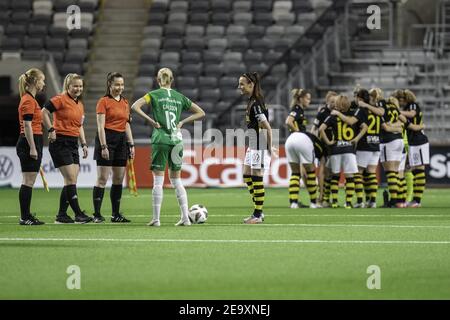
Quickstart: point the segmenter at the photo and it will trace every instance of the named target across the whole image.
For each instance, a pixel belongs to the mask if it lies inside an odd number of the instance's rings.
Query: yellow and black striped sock
[[[307,188],[310,198],[310,202],[315,204],[316,203],[317,195],[317,187],[318,189],[315,173],[315,171],[309,171],[311,172],[307,172]]]
[[[363,201],[363,181],[363,177],[361,173],[356,173],[354,176],[354,187],[357,199],[357,203],[362,203]]]
[[[397,197],[399,202],[405,202],[406,200],[406,192],[407,194],[406,186],[406,182],[404,177],[398,177],[398,192]]]
[[[346,185],[345,189],[346,199],[346,204],[347,206],[351,206],[352,204],[352,199],[355,193],[355,185],[354,178],[352,177],[346,177]]]
[[[254,189],[252,180],[252,176],[250,175],[243,175],[244,182],[247,184],[248,190],[252,198],[253,203],[254,201]]]
[[[392,171],[387,171],[386,174],[388,186],[389,193],[391,201],[391,204],[393,204],[397,203],[398,191],[398,182],[397,184],[398,178],[398,172]]]
[[[330,192],[331,182],[331,178],[326,178],[324,179],[323,194],[323,201],[328,202],[330,198]]]
[[[263,177],[257,176],[252,176],[253,185],[254,191],[254,200],[255,198],[254,207],[254,216],[259,217],[263,211],[263,206],[265,198],[265,191],[263,181]]]
[[[290,178],[289,185],[289,197],[290,203],[297,203],[299,200],[300,180],[300,174],[298,173],[292,173]]]
[[[369,186],[367,190],[371,202],[376,202],[378,187],[378,182],[377,178],[376,173],[368,173],[367,180],[368,178],[367,185]]]
[[[365,197],[366,202],[368,202],[369,201],[371,196],[370,195],[370,175],[372,174],[368,173],[370,172],[364,171],[363,176],[363,181]]]
[[[417,202],[417,203],[421,203],[422,197],[425,189],[426,181],[426,175],[424,170],[422,169],[415,169],[414,171],[413,169],[414,181],[414,196],[413,200]]]
[[[332,204],[337,204],[338,200],[339,182],[339,175],[333,175],[331,179],[330,188]]]

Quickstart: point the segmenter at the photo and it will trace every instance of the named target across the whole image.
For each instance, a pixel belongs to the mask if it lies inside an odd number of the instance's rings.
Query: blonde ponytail
[[[36,68],[31,68],[21,75],[20,76],[18,80],[19,85],[18,83],[20,97],[21,97],[28,91],[33,87],[35,86],[37,82],[39,77],[43,75],[42,71]]]
[[[168,68],[163,68],[159,70],[157,75],[157,79],[161,87],[162,86],[171,86],[172,83],[174,78],[173,79],[173,74],[171,70]]]
[[[69,92],[68,91],[69,87],[73,80],[79,80],[83,81],[83,78],[79,75],[75,73],[70,73],[68,74],[67,74],[64,80],[63,85],[63,93]]]

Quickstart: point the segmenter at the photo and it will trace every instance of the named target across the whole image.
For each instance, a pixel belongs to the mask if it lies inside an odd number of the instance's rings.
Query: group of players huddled
[[[292,172],[289,185],[290,208],[304,207],[299,200],[298,193],[302,175],[306,178],[305,184],[310,196],[310,208],[330,207],[337,209],[339,184],[342,173],[345,180],[345,208],[376,208],[378,187],[377,168],[380,162],[386,175],[389,193],[384,202],[384,207],[399,208],[420,208],[426,181],[425,174],[425,165],[429,165],[429,142],[424,132],[423,115],[413,92],[409,90],[396,90],[386,99],[379,88],[370,89],[356,88],[352,99],[345,95],[334,92],[328,92],[325,105],[319,109],[311,130],[307,133],[304,112],[311,102],[311,94],[305,90],[294,89],[291,110],[285,121],[291,132],[286,142],[286,152]],[[315,177],[315,165],[319,163],[319,185]],[[356,202],[352,199],[356,192]]]

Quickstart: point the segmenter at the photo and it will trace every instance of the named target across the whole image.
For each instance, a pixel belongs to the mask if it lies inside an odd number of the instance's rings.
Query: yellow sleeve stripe
[[[144,97],[145,100],[147,104],[149,104],[151,100],[151,96],[147,93]]]

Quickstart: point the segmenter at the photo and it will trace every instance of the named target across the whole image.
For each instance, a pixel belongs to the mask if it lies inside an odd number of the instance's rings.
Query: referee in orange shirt
[[[87,158],[88,154],[88,150],[85,138],[83,126],[84,116],[84,106],[80,98],[83,91],[83,81],[82,77],[74,73],[66,75],[64,82],[64,92],[51,98],[45,105],[42,112],[44,123],[48,130],[49,134],[49,151],[55,166],[59,169],[64,178],[64,186],[60,198],[60,207],[55,223],[59,224],[76,223],[83,224],[92,221],[92,218],[88,216],[80,208],[78,200],[76,184],[80,166],[79,167],[78,139],[80,140],[83,152],[83,158]],[[67,215],[67,201],[75,214],[75,221]],[[53,113],[53,126],[49,116]]]
[[[30,213],[30,208],[32,196],[32,189],[41,166],[43,145],[43,139],[41,109],[34,96],[39,92],[42,91],[45,85],[45,77],[42,71],[33,67],[19,77],[19,91],[21,98],[18,110],[20,129],[20,135],[16,147],[16,151],[21,163],[22,178],[22,184],[19,193],[19,199],[21,215],[19,225],[40,225],[44,224]]]
[[[128,156],[134,158],[134,146],[132,134],[130,126],[130,109],[128,101],[122,95],[124,88],[124,78],[120,73],[114,72],[107,75],[107,83],[106,94],[98,102],[96,107],[98,132],[95,141],[95,145],[94,158],[97,162],[97,181],[93,191],[93,201],[95,213],[93,219],[94,223],[100,223],[106,220],[101,214],[101,208],[105,187],[109,176],[112,171],[112,184],[110,192],[110,197],[112,208],[111,223],[124,223],[131,222],[120,213],[120,207],[122,192],[122,185],[125,173],[126,164]]]

